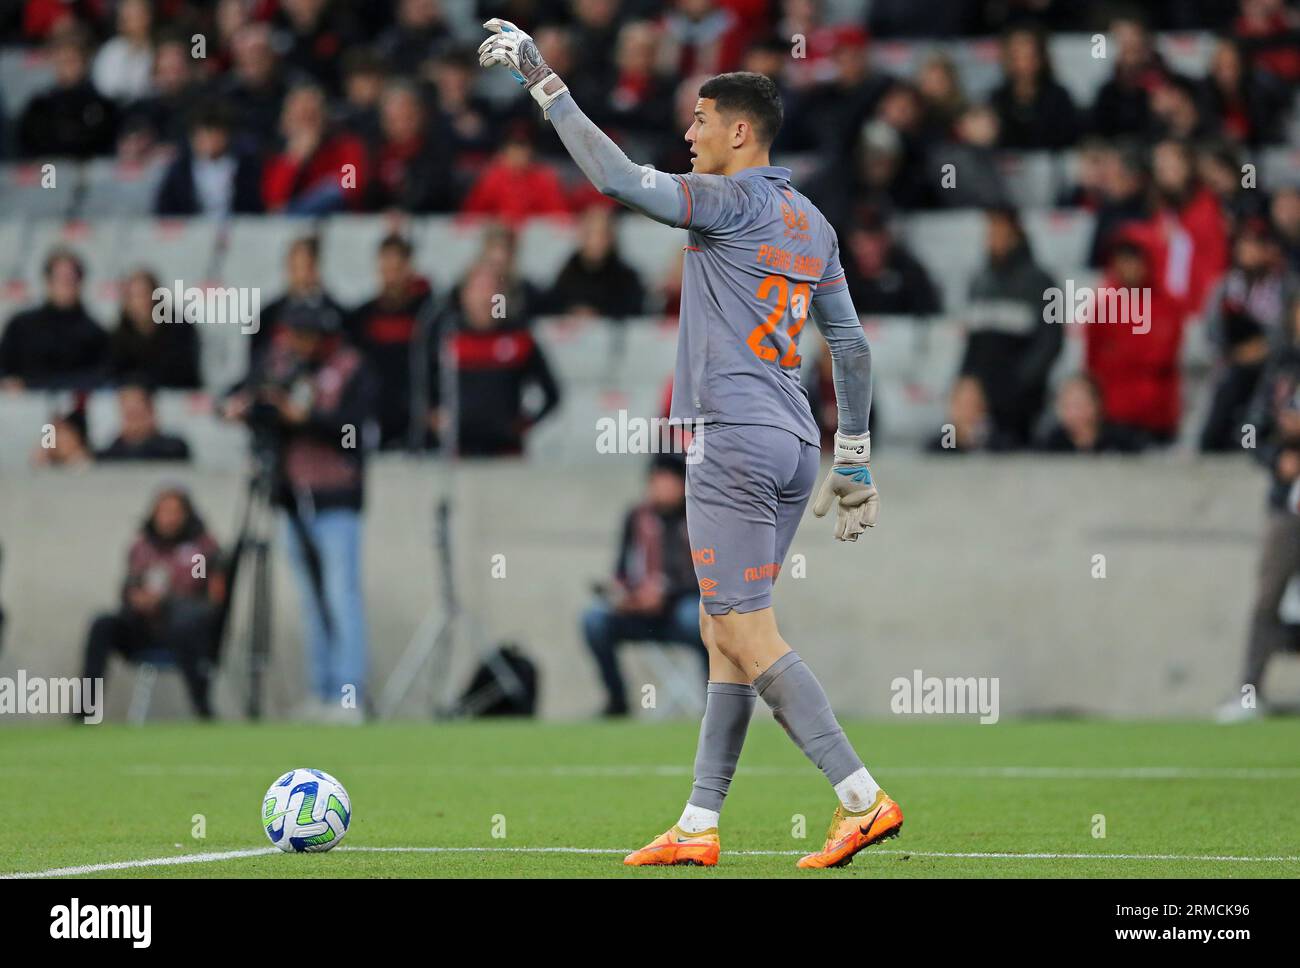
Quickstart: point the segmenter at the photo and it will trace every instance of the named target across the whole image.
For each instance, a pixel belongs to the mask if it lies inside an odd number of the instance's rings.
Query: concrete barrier
[[[783,633],[811,662],[844,715],[890,716],[891,682],[915,676],[997,676],[1001,717],[1070,712],[1119,717],[1200,716],[1233,692],[1252,591],[1265,483],[1258,471],[1243,459],[1192,460],[1171,455],[1124,459],[927,457],[881,450],[874,461],[883,499],[880,525],[854,546],[832,542],[829,524],[807,515],[775,592]],[[540,664],[543,716],[578,718],[599,709],[598,683],[576,627],[592,580],[607,576],[622,511],[640,492],[644,458],[610,457],[579,467],[537,462],[441,463],[389,457],[372,463],[365,534],[365,581],[375,690],[383,684],[437,594],[439,574],[432,538],[434,500],[443,492],[454,500],[456,578],[482,644],[518,639]],[[0,484],[0,533],[5,559],[0,599],[10,616],[0,674],[75,675],[90,618],[115,602],[126,546],[152,493],[163,479],[189,484],[213,531],[228,544],[243,491],[243,472],[136,467],[9,473]],[[301,695],[300,607],[282,554],[275,556],[276,610],[268,707],[272,716],[287,715]],[[227,655],[217,696],[223,714],[239,715],[247,659],[238,640]],[[1300,664],[1280,659],[1272,671],[1271,691],[1280,698],[1300,692]],[[127,704],[133,671],[117,663],[109,690],[109,715],[119,717]],[[471,636],[463,636],[445,687],[460,687],[473,663]],[[160,686],[157,715],[185,714],[179,682]],[[423,715],[434,684],[419,680],[402,714]],[[645,682],[645,666],[631,661],[631,683]]]

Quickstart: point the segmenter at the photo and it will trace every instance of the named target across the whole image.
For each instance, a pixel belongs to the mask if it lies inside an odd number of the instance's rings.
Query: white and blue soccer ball
[[[281,776],[268,790],[263,801],[262,818],[265,831],[271,842],[285,852],[319,852],[329,850],[338,845],[346,834],[351,820],[350,798],[341,783],[331,775],[317,769],[295,769]]]

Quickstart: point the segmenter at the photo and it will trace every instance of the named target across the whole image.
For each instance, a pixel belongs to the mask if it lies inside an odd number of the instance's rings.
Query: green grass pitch
[[[692,723],[584,723],[480,722],[329,727],[289,725],[174,725],[0,729],[0,781],[7,792],[0,834],[0,875],[85,867],[92,877],[913,877],[1300,877],[1294,806],[1300,802],[1300,721],[1289,719],[1225,727],[1199,723],[1020,722],[986,726],[948,721],[850,723],[847,732],[881,784],[901,803],[906,819],[901,837],[860,854],[850,868],[802,873],[792,867],[798,855],[819,846],[835,802],[824,780],[767,716],[755,720],[723,817],[721,864],[716,868],[625,869],[621,853],[641,845],[674,822],[688,793],[697,726]],[[325,854],[287,855],[275,850],[207,861],[193,856],[268,848],[258,820],[262,794],[278,775],[293,767],[317,767],[338,776],[351,795],[355,817],[343,846]],[[101,865],[162,859],[158,865],[103,869]],[[206,836],[191,835],[201,814]]]

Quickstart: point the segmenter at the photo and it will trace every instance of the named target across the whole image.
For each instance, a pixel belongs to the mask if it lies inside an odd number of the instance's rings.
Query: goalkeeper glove
[[[568,89],[560,77],[555,74],[542,58],[533,38],[510,22],[493,17],[482,25],[493,34],[479,48],[480,65],[487,68],[497,64],[506,66],[519,84],[524,85],[544,111]]]
[[[856,541],[866,527],[873,527],[878,519],[879,499],[869,468],[870,452],[870,435],[848,436],[837,433],[835,440],[835,455],[832,469],[819,489],[813,505],[814,515],[824,517],[835,503],[837,512],[835,539],[843,541]]]

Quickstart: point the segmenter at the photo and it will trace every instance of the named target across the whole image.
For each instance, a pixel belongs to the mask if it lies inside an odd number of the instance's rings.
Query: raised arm
[[[541,107],[575,162],[600,192],[662,223],[677,226],[682,225],[681,216],[686,207],[682,186],[678,180],[649,166],[637,166],[578,108],[562,79],[552,71],[542,58],[533,39],[510,22],[494,18],[483,25],[492,35],[479,47],[480,65],[504,65]]]
[[[557,99],[546,113],[573,160],[601,193],[661,223],[678,227],[683,204],[682,188],[678,180],[649,166],[637,165],[581,111],[570,94],[566,92]]]

